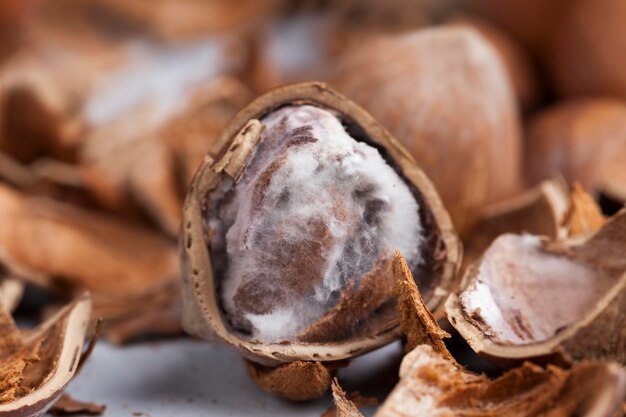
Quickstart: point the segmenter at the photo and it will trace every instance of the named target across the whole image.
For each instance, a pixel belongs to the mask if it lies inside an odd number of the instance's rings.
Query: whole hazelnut
[[[506,198],[518,190],[521,174],[519,115],[510,81],[496,51],[477,31],[463,27],[443,26],[376,40],[356,47],[339,62],[333,81],[339,90],[362,105],[402,142],[435,184],[460,234],[464,235],[475,221],[479,211],[484,205]]]
[[[564,95],[608,95],[626,99],[626,29],[626,3],[621,0],[574,0],[571,9],[560,18],[561,22],[554,36],[549,55],[552,80],[558,92]]]
[[[586,188],[607,194],[619,201],[626,202],[626,191],[623,184],[626,177],[626,168],[624,164],[626,157],[626,103],[618,100],[605,98],[586,98],[560,102],[546,109],[531,119],[528,125],[525,145],[525,154],[526,176],[529,183],[535,183],[547,178],[554,174],[561,174],[569,181],[578,181]]]

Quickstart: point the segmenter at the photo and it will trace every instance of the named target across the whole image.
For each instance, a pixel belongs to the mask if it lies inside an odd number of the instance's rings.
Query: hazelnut
[[[359,103],[384,125],[407,148],[436,186],[461,236],[468,232],[482,207],[510,196],[517,191],[521,183],[519,115],[509,79],[496,51],[477,31],[462,27],[435,27],[369,42],[354,48],[339,62],[334,81],[339,90]]]
[[[437,308],[456,270],[459,257],[459,243],[433,186],[402,147],[366,112],[322,83],[305,83],[279,88],[258,98],[238,113],[216,140],[224,146],[215,159],[208,157],[196,175],[186,199],[181,240],[184,281],[184,327],[192,334],[208,339],[217,338],[237,348],[250,362],[252,376],[268,390],[298,401],[320,395],[330,386],[331,372],[343,361],[398,339],[400,331],[396,314],[392,257],[394,249],[402,250],[430,307]]]
[[[626,157],[626,103],[618,100],[603,98],[587,98],[563,101],[543,111],[529,121],[525,143],[526,161],[526,175],[528,182],[534,183],[556,174],[563,175],[567,181],[578,181],[587,189],[606,194],[617,201],[626,202],[626,168],[624,164]]]
[[[606,95],[626,99],[626,74],[624,70],[626,62],[626,4],[620,0],[573,0],[567,13],[562,13],[555,22],[556,29],[549,53],[548,61],[551,70],[552,80],[558,92],[564,95]]]

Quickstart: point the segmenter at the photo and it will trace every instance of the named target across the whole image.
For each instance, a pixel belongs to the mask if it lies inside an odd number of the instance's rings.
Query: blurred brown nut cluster
[[[399,253],[386,264],[389,280],[425,284],[442,300],[451,292],[445,309],[428,312],[416,287],[386,288],[389,298],[400,294],[400,324],[414,349],[403,360],[400,383],[379,410],[379,416],[454,415],[615,415],[626,386],[625,279],[624,204],[626,200],[626,2],[622,0],[187,0],[0,0],[0,378],[0,410],[35,416],[52,405],[75,372],[58,372],[72,360],[66,349],[80,349],[93,332],[95,318],[101,318],[103,337],[114,343],[182,334],[182,271],[194,262],[181,265],[178,240],[182,229],[205,226],[181,224],[189,185],[208,181],[196,171],[235,152],[229,141],[248,132],[230,132],[245,117],[237,113],[257,96],[281,85],[310,81],[326,82],[339,93],[311,84],[302,90],[344,95],[366,111],[349,107],[342,98],[329,101],[367,121],[371,114],[384,149],[394,149],[394,161],[419,167],[434,185],[438,219],[426,218],[434,275],[456,274],[444,288],[404,269]],[[347,354],[324,361],[305,345],[303,359],[283,345],[288,354],[273,363],[247,363],[251,374],[265,389],[280,394],[286,385],[298,400],[324,394]],[[468,348],[511,370],[496,380],[468,373],[445,348],[435,316]],[[39,309],[45,324],[25,335],[17,331],[10,313],[18,307],[26,285],[52,295]],[[447,235],[448,215],[465,248],[465,260],[440,245]],[[331,386],[339,415],[359,415],[355,405],[336,383]],[[280,351],[245,339],[248,359]],[[380,332],[349,345],[358,354],[390,341],[371,343]],[[251,107],[264,109],[258,120],[276,109],[271,98]],[[55,396],[42,394],[45,381],[54,381]],[[223,306],[209,306],[212,315],[225,313]],[[306,379],[319,379],[315,390],[308,389]],[[402,404],[421,403],[410,413]],[[600,388],[614,396],[604,402]],[[29,363],[38,363],[38,372],[29,371]],[[575,393],[591,398],[584,405]]]

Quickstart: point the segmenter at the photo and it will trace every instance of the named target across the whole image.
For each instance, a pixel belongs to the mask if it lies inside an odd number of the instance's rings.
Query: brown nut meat
[[[433,310],[439,306],[458,267],[461,246],[433,186],[401,145],[365,111],[321,82],[313,82],[282,87],[265,94],[239,112],[215,142],[225,144],[215,159],[208,157],[196,175],[186,199],[181,240],[184,283],[184,327],[193,334],[206,339],[218,339],[238,349],[257,370],[250,372],[267,390],[299,401],[321,395],[330,385],[332,370],[348,359],[384,345],[400,337],[391,261],[396,244],[403,249],[426,301]],[[397,225],[409,231],[417,221],[421,226],[422,238],[400,232],[406,239],[399,241],[387,240],[388,217],[399,200],[407,203]],[[266,317],[273,325],[286,317],[288,322],[301,320],[298,328],[275,333],[265,331]],[[324,291],[325,277],[340,283],[322,303],[313,303]],[[288,184],[295,177],[312,174],[303,182],[283,189],[274,185]],[[366,246],[365,230],[376,231],[372,246]],[[361,175],[363,167],[376,169],[376,178]],[[319,386],[294,389],[290,384],[306,384],[317,380]],[[337,230],[345,232],[347,244],[338,243]],[[293,227],[292,221],[308,211],[302,224]],[[360,268],[350,270],[343,255],[354,261]],[[342,254],[328,262],[330,247]],[[269,379],[274,376],[286,382],[279,387]],[[317,201],[327,204],[319,213],[314,210]],[[368,229],[375,218],[379,228]],[[381,186],[378,177],[391,181]],[[275,314],[280,306],[287,313]],[[346,184],[356,189],[339,189]],[[318,377],[304,378],[313,372]],[[285,213],[274,215],[287,206]]]

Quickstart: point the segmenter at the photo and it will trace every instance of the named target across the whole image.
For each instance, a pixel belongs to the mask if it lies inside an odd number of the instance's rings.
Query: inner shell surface
[[[550,253],[544,249],[538,236],[506,234],[498,238],[486,252],[474,279],[459,297],[463,311],[497,343],[523,345],[547,340],[585,316],[615,282],[615,277],[599,269],[572,259],[562,254]]]
[[[346,286],[357,287],[360,279],[383,260],[391,259],[393,250],[399,249],[413,270],[419,263],[422,232],[417,203],[408,186],[375,148],[350,136],[334,112],[311,105],[286,106],[269,114],[261,120],[265,128],[251,161],[241,178],[223,197],[218,208],[209,212],[208,233],[222,307],[232,327],[261,341],[295,340],[301,332],[321,319],[338,301]]]

